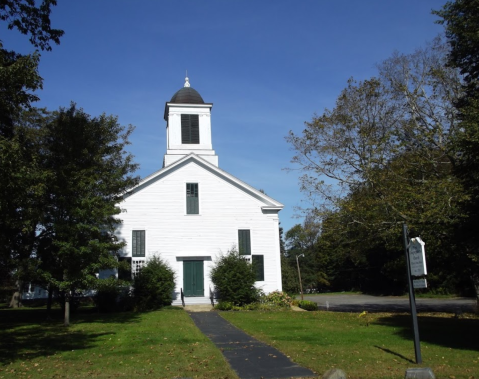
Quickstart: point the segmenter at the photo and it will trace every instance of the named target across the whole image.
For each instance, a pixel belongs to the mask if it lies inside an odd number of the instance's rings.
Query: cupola
[[[200,94],[194,89],[190,85],[188,76],[186,77],[184,87],[177,91],[173,96],[170,101],[165,104],[164,118],[167,123],[166,127],[167,131],[167,151],[164,157],[163,167],[165,167],[189,154],[193,153],[200,156],[218,167],[218,158],[212,148],[211,127],[211,115],[212,103],[205,103]]]

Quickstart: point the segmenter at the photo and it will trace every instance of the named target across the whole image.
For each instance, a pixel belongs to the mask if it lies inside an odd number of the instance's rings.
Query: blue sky
[[[299,192],[298,173],[285,171],[293,154],[285,140],[289,130],[301,132],[304,122],[334,105],[336,99],[350,77],[361,80],[375,76],[377,64],[391,56],[394,51],[410,53],[443,31],[442,26],[435,24],[431,9],[440,9],[446,0],[318,0],[314,1],[250,0],[155,1],[151,0],[60,0],[52,12],[52,26],[66,31],[60,45],[42,54],[40,69],[44,84],[39,105],[54,110],[73,101],[94,117],[102,113],[118,115],[120,124],[136,126],[130,149],[140,166],[139,175],[144,177],[159,169],[166,149],[164,111],[165,104],[183,84],[186,70],[192,87],[200,93],[205,101],[213,103],[212,116],[213,147],[219,157],[219,166],[254,187],[260,189],[285,205],[279,216],[285,231],[301,221],[294,208],[303,205],[304,196]],[[6,48],[26,53],[33,50],[26,37],[1,25],[0,36]]]

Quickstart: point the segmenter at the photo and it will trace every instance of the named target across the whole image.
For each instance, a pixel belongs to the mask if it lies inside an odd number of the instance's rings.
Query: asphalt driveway
[[[317,295],[305,295],[304,299],[316,302],[321,310],[327,310],[339,312],[360,312],[364,311],[373,312],[409,312],[409,297],[381,296],[375,296],[359,294],[319,294]],[[452,298],[448,299],[424,298],[416,298],[416,304],[418,312],[448,312],[457,313],[474,312],[476,308],[476,302],[474,298]]]

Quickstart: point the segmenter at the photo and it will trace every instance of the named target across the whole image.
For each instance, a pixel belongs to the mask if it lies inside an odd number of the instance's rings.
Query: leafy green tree
[[[141,311],[158,309],[164,306],[171,305],[172,301],[172,296],[175,286],[175,274],[171,267],[164,261],[157,257],[152,257],[135,277],[133,285],[134,289],[133,293],[136,306],[137,309]]]
[[[28,121],[36,111],[30,107],[39,97],[32,92],[42,88],[42,79],[37,71],[40,55],[36,52],[29,55],[23,55],[5,49],[0,39],[0,168],[2,176],[0,187],[0,286],[12,287],[11,281],[16,279],[17,301],[11,305],[18,306],[22,290],[21,285],[22,281],[33,270],[32,259],[35,247],[36,228],[39,221],[38,211],[41,207],[38,202],[44,190],[42,186],[44,182],[43,172],[39,167],[39,137],[37,128]],[[0,21],[6,22],[9,29],[16,29],[23,34],[28,35],[33,46],[42,50],[51,50],[50,41],[58,44],[63,31],[51,28],[49,15],[52,6],[56,5],[56,0],[44,0],[38,7],[33,0],[0,0]]]
[[[33,101],[37,101],[38,97],[31,92],[42,88],[42,80],[38,72],[38,64],[40,56],[38,52],[28,55],[22,55],[13,51],[6,50],[0,39],[0,135],[9,137],[13,136],[13,128],[15,120],[20,114],[23,109],[28,109]],[[37,6],[34,0],[1,0],[0,5],[0,21],[7,22],[8,29],[16,29],[21,33],[29,36],[30,43],[35,47],[44,50],[51,50],[51,42],[59,44],[64,31],[57,29],[52,29],[50,19],[51,7],[56,5],[56,0],[44,0]]]
[[[0,137],[2,141],[8,140],[14,136],[14,127],[18,122],[23,110],[30,108],[31,103],[38,100],[38,97],[31,92],[42,88],[42,79],[38,72],[39,55],[36,53],[24,56],[4,50],[0,41]]]
[[[458,156],[453,142],[460,131],[457,126],[458,114],[454,104],[462,95],[461,79],[457,70],[446,65],[448,49],[446,44],[438,39],[431,44],[409,55],[396,54],[378,66],[378,77],[358,83],[351,79],[338,98],[334,109],[328,110],[307,123],[301,135],[291,132],[287,139],[296,151],[293,162],[305,172],[301,179],[301,187],[314,205],[310,212],[322,221],[321,249],[334,242],[341,243],[343,260],[356,274],[350,281],[362,288],[370,288],[380,280],[360,273],[379,273],[382,278],[400,271],[400,225],[404,222],[428,243],[430,271],[441,272],[439,281],[446,280],[445,270],[460,273],[464,267],[464,262],[453,263],[455,241],[451,241],[451,233],[465,215],[460,204],[467,198],[462,183],[454,174]],[[401,287],[402,280],[398,279],[397,288]],[[332,239],[327,242],[322,236]],[[327,227],[336,228],[330,232]],[[335,222],[324,223],[328,219]]]
[[[286,236],[287,258],[289,266],[295,271],[296,280],[299,285],[299,275],[297,269],[298,261],[299,261],[303,291],[310,290],[315,290],[321,287],[327,287],[328,285],[318,264],[316,250],[316,245],[317,239],[320,233],[320,224],[316,222],[313,217],[307,216],[302,224],[297,224],[287,231]]]
[[[51,7],[57,5],[57,0],[43,0],[38,7],[35,0],[0,0],[0,20],[7,22],[8,29],[16,29],[25,35],[29,35],[30,44],[42,50],[51,50],[50,40],[59,45],[60,37],[65,33],[60,29],[52,29],[50,19]]]
[[[469,260],[468,271],[473,279],[476,288],[476,292],[479,308],[479,237],[477,231],[477,226],[479,222],[479,33],[479,0],[457,0],[447,2],[441,10],[433,12],[442,19],[437,22],[444,25],[447,38],[451,48],[448,61],[449,65],[459,69],[464,79],[464,93],[455,104],[459,113],[459,132],[456,137],[455,146],[460,152],[455,172],[462,182],[469,198],[463,204],[463,209],[467,216],[460,224],[457,230],[457,237],[460,242],[460,249],[465,251]]]
[[[282,286],[282,290],[288,294],[292,296],[298,294],[300,291],[299,280],[297,271],[292,265],[291,261],[287,259],[286,255],[281,255],[281,264]]]
[[[256,272],[254,266],[250,263],[233,248],[225,255],[220,256],[218,260],[215,262],[210,275],[221,302],[230,302],[235,305],[242,306],[257,301],[257,291],[254,285],[256,280]]]
[[[377,222],[455,222],[460,213],[455,205],[462,194],[462,187],[451,175],[455,157],[447,144],[456,130],[456,114],[453,104],[460,89],[459,78],[455,70],[445,68],[446,54],[441,43],[437,40],[433,45],[407,56],[397,54],[380,66],[379,77],[357,83],[351,79],[339,97],[333,110],[328,110],[308,123],[300,136],[292,132],[287,138],[296,152],[292,162],[305,172],[301,179],[301,188],[316,204],[315,212],[321,214],[339,206],[343,198],[352,191],[363,186],[368,186],[378,199],[389,208],[389,219]],[[415,205],[421,201],[419,212]]]
[[[54,119],[45,126],[43,149],[43,167],[48,173],[49,179],[46,185],[43,213],[39,237],[42,242],[37,254],[41,262],[38,272],[44,282],[65,293],[66,302],[65,313],[65,324],[69,325],[69,295],[75,291],[94,287],[97,273],[101,270],[116,267],[115,253],[125,244],[116,240],[114,233],[120,221],[118,217],[120,210],[119,205],[123,194],[137,183],[138,178],[132,175],[138,166],[133,163],[133,157],[125,151],[128,139],[133,130],[133,126],[125,127],[119,125],[116,117],[103,115],[93,118],[73,104],[67,109],[62,108],[54,115]]]
[[[34,254],[38,243],[38,228],[42,218],[42,202],[45,194],[47,177],[42,167],[40,155],[41,147],[42,131],[31,124],[37,124],[37,120],[43,120],[46,115],[44,111],[23,111],[20,124],[15,127],[15,134],[10,138],[0,137],[0,173],[3,179],[0,183],[0,281],[2,287],[15,288],[15,300],[10,305],[16,307],[20,305],[23,281],[35,279],[35,260]]]

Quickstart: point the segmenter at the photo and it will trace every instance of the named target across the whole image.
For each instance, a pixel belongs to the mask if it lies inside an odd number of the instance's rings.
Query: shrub
[[[221,301],[215,305],[215,309],[223,311],[227,311],[232,309],[233,307],[233,303],[225,301]]]
[[[243,309],[246,310],[252,311],[253,310],[259,310],[260,308],[260,303],[256,302],[255,302],[253,303],[252,303],[244,305]]]
[[[100,279],[96,286],[96,294],[94,298],[95,303],[98,311],[103,312],[111,312],[117,310],[118,302],[121,289],[118,281],[116,278]]]
[[[157,257],[152,257],[136,276],[133,283],[133,293],[136,309],[140,311],[158,309],[167,305],[171,305],[172,301],[172,295],[175,285],[175,274],[171,267],[164,261]]]
[[[222,255],[212,268],[211,273],[211,279],[217,291],[220,302],[230,302],[237,306],[242,306],[256,301],[258,297],[256,288],[254,286],[256,279],[256,274],[253,265],[246,260],[235,249],[231,249],[226,255]]]
[[[318,309],[318,305],[314,302],[306,300],[301,300],[298,305],[299,307],[308,311],[317,311]]]
[[[261,303],[273,306],[274,307],[290,307],[292,302],[293,301],[291,297],[285,293],[280,291],[274,291],[266,295],[264,295],[261,299]]]

